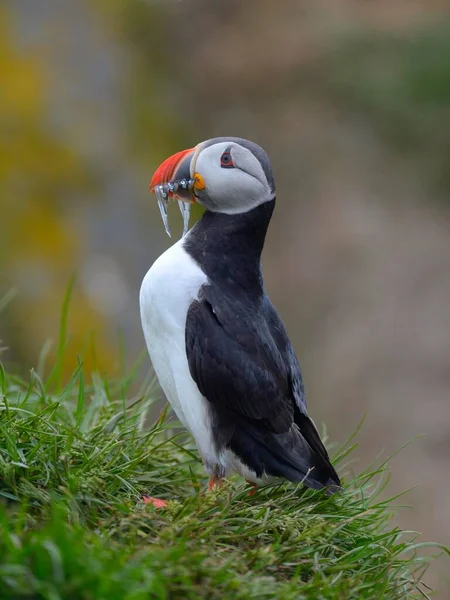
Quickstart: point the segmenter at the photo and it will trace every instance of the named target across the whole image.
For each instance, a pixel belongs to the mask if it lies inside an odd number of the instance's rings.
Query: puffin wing
[[[202,290],[199,299],[193,302],[188,311],[186,323],[186,351],[190,372],[203,396],[211,403],[218,418],[219,438],[239,456],[260,477],[263,473],[284,477],[292,481],[302,481],[314,488],[340,485],[339,479],[331,463],[316,428],[307,415],[303,384],[297,359],[281,320],[267,298],[263,297],[250,313],[249,305],[230,298],[212,286],[205,286]]]
[[[259,313],[257,317],[249,313],[245,306],[234,299],[230,301],[224,296],[214,291],[211,286],[205,286],[198,301],[192,303],[187,314],[186,327],[186,350],[190,372],[203,396],[219,411],[227,411],[257,423],[264,429],[277,433],[287,432],[293,424],[294,408],[289,396],[287,373],[280,354],[272,338],[266,321]]]

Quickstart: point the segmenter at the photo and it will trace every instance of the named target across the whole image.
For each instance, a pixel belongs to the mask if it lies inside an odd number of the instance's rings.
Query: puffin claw
[[[211,475],[208,485],[208,491],[212,491],[214,487],[220,487],[222,483],[223,479],[214,475],[212,477]]]
[[[247,480],[246,481],[253,489],[249,491],[249,494],[248,494],[250,497],[254,495],[258,486],[259,485],[251,481]]]
[[[161,499],[147,496],[143,496],[143,500],[145,504],[149,504],[155,507],[156,508],[163,508],[167,507],[167,502]]]

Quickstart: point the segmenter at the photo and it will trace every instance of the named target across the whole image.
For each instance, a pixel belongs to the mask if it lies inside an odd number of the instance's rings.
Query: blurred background
[[[218,135],[237,135],[261,143],[272,158],[279,200],[264,254],[265,285],[286,322],[302,364],[312,414],[317,423],[325,422],[332,441],[343,442],[366,414],[353,469],[364,468],[383,448],[387,454],[421,434],[425,434],[392,460],[392,478],[386,493],[393,494],[418,485],[403,501],[415,508],[400,511],[399,525],[422,532],[424,539],[450,544],[450,14],[448,0],[226,0],[3,0],[0,6],[0,332],[3,359],[24,375],[41,360],[44,346],[49,366],[54,356],[64,295],[72,273],[76,276],[69,317],[71,370],[81,352],[88,369],[114,376],[120,363],[120,337],[130,365],[144,348],[138,313],[138,287],[148,267],[170,244],[147,185],[157,165],[171,153]],[[436,567],[427,580],[441,589],[440,598],[450,598],[450,577]]]

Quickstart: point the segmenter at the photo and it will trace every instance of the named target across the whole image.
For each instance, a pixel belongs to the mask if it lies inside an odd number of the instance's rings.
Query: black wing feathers
[[[341,484],[314,425],[307,415],[303,384],[297,359],[281,320],[266,296],[262,296],[255,302],[250,303],[230,298],[214,285],[203,286],[198,302],[194,301],[189,309],[186,324],[186,351],[191,374],[203,396],[211,403],[218,431],[217,439],[232,450],[260,477],[263,473],[284,477],[292,481],[303,481],[313,488]]]
[[[188,312],[186,327],[186,348],[191,375],[196,382],[200,391],[213,405],[233,411],[242,416],[259,421],[269,430],[280,433],[288,431],[293,421],[293,406],[287,395],[286,378],[280,377],[279,371],[276,367],[276,356],[270,355],[270,350],[277,355],[277,348],[266,348],[251,324],[237,313],[230,312],[224,301],[211,304],[206,298],[192,304]]]

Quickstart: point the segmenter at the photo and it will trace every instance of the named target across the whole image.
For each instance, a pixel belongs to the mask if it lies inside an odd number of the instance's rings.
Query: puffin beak
[[[167,234],[171,236],[168,220],[168,213],[167,208],[169,199],[176,199],[178,203],[184,222],[183,235],[187,233],[189,227],[190,205],[195,202],[195,197],[193,191],[195,180],[191,178],[191,163],[197,148],[191,148],[179,152],[168,158],[158,167],[153,176],[150,185],[150,191],[156,195],[160,211]]]
[[[166,184],[174,183],[183,179],[188,181],[190,178],[190,164],[196,149],[195,148],[191,148],[179,152],[169,157],[158,167],[153,176],[150,185],[150,189],[153,193],[155,187]],[[173,190],[168,190],[169,195],[173,195]]]

